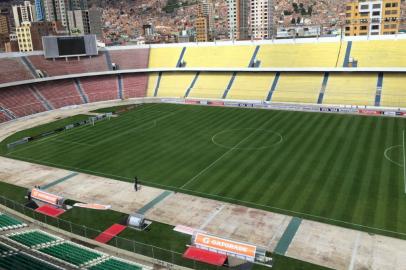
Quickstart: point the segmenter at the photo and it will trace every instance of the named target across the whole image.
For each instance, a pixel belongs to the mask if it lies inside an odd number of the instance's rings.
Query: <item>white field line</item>
[[[63,140],[55,138],[57,139],[52,139],[52,141],[53,141],[70,144],[78,145],[83,146],[94,147],[99,145],[100,143],[106,141],[104,140],[103,140],[93,144],[76,142],[72,141]],[[140,125],[134,128],[132,128],[126,131],[126,133],[128,133],[127,131],[131,131],[140,129],[140,127],[146,125],[147,123],[151,123],[152,122],[147,122],[145,123]],[[145,131],[156,127],[157,123],[157,119],[152,121],[153,125],[152,126],[145,129],[142,129],[142,131]],[[124,134],[118,134],[120,136]],[[115,134],[114,136],[116,136]],[[109,137],[108,139],[110,139]]]
[[[235,148],[233,149],[240,150],[256,150],[254,151],[263,150],[269,148],[270,148],[283,142],[283,137],[280,133],[271,131],[264,129],[245,128],[242,128],[238,129],[226,129],[219,132],[212,136],[211,140],[213,144],[219,147],[227,149],[230,149],[231,147],[216,142],[215,138],[219,135],[228,132],[233,131],[246,130],[250,130],[261,131],[265,132],[269,134],[274,134],[278,136],[279,136],[279,141],[270,145],[266,146],[258,147],[251,147]]]
[[[234,150],[238,149],[240,145],[250,138],[256,131],[261,130],[262,127],[271,120],[274,118],[272,117],[267,121],[262,124],[258,129],[256,129],[234,146],[224,153],[218,158],[201,171],[179,188],[182,189],[195,180],[201,175],[216,164],[216,163],[222,159],[228,154]]]
[[[348,270],[353,270],[354,268],[357,255],[359,244],[361,233],[362,232],[358,232],[355,240],[351,257],[350,266],[349,264]]]
[[[12,154],[25,150],[29,149],[35,146],[41,145],[42,144],[48,140],[53,138],[59,136],[58,139],[60,139],[65,136],[70,135],[74,132],[80,129],[87,127],[89,127],[89,125],[84,125],[70,130],[66,130],[61,133],[57,133],[47,137],[45,137],[36,141],[32,142],[32,144],[31,145],[23,146],[22,148],[12,151],[8,152],[7,155]],[[105,123],[109,122],[108,121],[104,121],[104,122],[99,123],[99,125]]]
[[[221,196],[213,194],[201,192],[169,185],[160,184],[151,180],[143,179],[142,180],[143,183],[149,183],[153,186],[159,186],[166,189],[171,190],[181,190],[203,195],[208,198],[218,198],[220,202],[226,199],[232,202],[237,202],[249,205],[255,208],[260,207],[265,208],[270,210],[267,211],[274,211],[276,210],[294,215],[301,215],[305,217],[331,222],[339,223],[353,226],[366,229],[374,230],[387,233],[393,233],[391,234],[406,236],[406,233],[403,233],[389,230],[376,228],[359,224],[316,215],[281,208],[252,202],[233,198],[225,196]],[[133,178],[125,177],[117,175],[99,172],[80,168],[76,167],[63,165],[55,163],[22,157],[18,157],[17,155],[15,156],[23,161],[25,160],[28,162],[47,164],[54,167],[58,167],[79,172],[85,172],[89,173],[93,175],[101,175],[124,179],[133,180]],[[336,225],[325,224],[332,227]]]
[[[151,122],[146,122],[135,127],[122,132],[115,135],[110,136],[103,140],[100,140],[95,143],[94,146],[96,146],[106,142],[111,141],[111,140],[122,136],[126,134],[128,134],[134,131],[134,130],[138,130],[142,127],[152,122],[155,125],[146,129],[150,129],[156,127],[156,124],[158,120],[161,120],[172,116],[176,114],[178,112],[171,112],[166,115],[162,116],[150,121]]]
[[[208,217],[205,221],[200,227],[199,229],[201,230],[205,230],[204,229],[218,214],[222,211],[225,206],[224,204],[222,205],[208,216]]]
[[[403,167],[404,165],[391,159],[388,154],[393,149],[399,147],[399,148],[403,146],[401,145],[396,145],[394,146],[388,147],[384,152],[384,157],[390,162],[394,164],[400,166],[398,167]]]
[[[60,138],[65,136],[68,131],[64,131],[64,134],[58,133],[55,134],[48,137],[43,138],[33,142],[33,144],[26,146],[21,147],[23,148],[17,149],[13,151],[8,152],[7,155],[13,154],[18,152],[32,148],[32,147],[40,145],[46,142],[46,141],[51,139],[59,135],[61,135]],[[83,127],[85,127],[88,125],[84,125],[76,129],[76,130]]]
[[[404,175],[403,173],[404,177],[404,188],[405,188],[404,192],[406,193],[406,159],[405,142],[405,130],[403,130],[403,169]]]
[[[27,146],[23,146],[22,148],[11,151],[6,154],[7,156],[21,151],[29,149],[35,146],[41,145],[42,144],[48,140],[53,138],[59,136],[58,139],[60,139],[65,136],[70,135],[74,132],[82,128],[89,127],[89,125],[84,125],[77,128],[71,130],[67,130],[62,133],[57,133],[50,136],[46,137],[43,138],[33,142],[33,144]],[[142,108],[136,111],[139,112],[148,108],[150,108],[157,105],[158,104],[154,104],[154,105],[147,107]],[[99,125],[106,123],[108,123],[108,121],[105,121],[98,124]],[[93,146],[95,145],[89,144],[89,145]],[[155,124],[156,126],[156,121]]]

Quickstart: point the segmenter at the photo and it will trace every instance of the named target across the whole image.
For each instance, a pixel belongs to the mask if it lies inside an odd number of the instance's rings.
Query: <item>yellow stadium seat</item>
[[[309,103],[317,103],[319,94],[322,87],[323,77],[324,73],[281,73],[277,86],[272,96],[271,102],[286,102]]]
[[[199,77],[195,85],[191,91],[188,97],[203,98],[211,98],[218,99],[222,98],[224,92],[227,87],[232,75],[231,73],[214,73],[202,72]]]
[[[161,80],[159,89],[158,94],[159,97],[172,97],[183,98],[185,95],[188,88],[191,84],[196,74],[197,73],[191,73],[187,72],[177,73],[168,72],[163,74]]]
[[[374,41],[357,41],[352,44],[351,56],[354,60],[358,61],[358,67],[406,67],[406,40],[382,40],[378,41],[372,40]]]
[[[375,73],[335,73],[331,74],[328,82],[324,96],[323,104],[337,104],[350,105],[369,106],[373,106],[375,102],[376,91],[377,85],[378,75]]]
[[[336,67],[342,68],[343,66],[344,68],[344,64],[348,42],[344,41],[342,41],[341,44]]]
[[[186,67],[248,67],[256,46],[229,46],[217,46],[195,47],[189,47],[187,48],[183,59],[186,63]]]
[[[381,97],[381,106],[388,107],[399,107],[406,108],[406,74],[386,73],[385,72],[383,80],[383,85]]]
[[[246,100],[266,100],[267,96],[269,92],[275,77],[275,73],[238,73],[235,79],[232,87],[227,95],[227,99]]]
[[[163,48],[153,48],[150,50],[149,63],[149,68],[165,68],[163,67],[175,68],[179,59],[180,55],[181,55],[182,47],[167,47]]]
[[[332,67],[336,67],[337,59],[340,49],[340,42],[331,42],[325,43],[324,43],[283,44],[261,45],[257,58],[261,63],[260,67]]]
[[[148,83],[147,96],[149,97],[153,97],[154,95],[155,90],[158,78],[158,73],[151,73],[149,76]]]

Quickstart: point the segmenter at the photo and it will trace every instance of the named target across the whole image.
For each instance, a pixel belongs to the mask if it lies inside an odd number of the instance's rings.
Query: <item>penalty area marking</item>
[[[404,192],[406,195],[406,157],[405,138],[405,130],[403,130],[402,133],[402,144],[400,145],[396,145],[386,148],[384,152],[384,157],[390,162],[394,164],[399,166],[399,167],[403,168]],[[388,153],[394,149],[397,148],[399,148],[402,147],[402,150],[403,164],[399,162],[393,160],[389,157]]]
[[[283,137],[280,133],[269,130],[263,129],[245,128],[241,128],[243,129],[227,129],[219,132],[212,136],[211,140],[213,144],[222,148],[228,149],[243,150],[262,150],[270,148],[283,142]],[[253,130],[253,133],[259,131],[273,135],[279,136],[279,140],[277,142],[273,142],[272,144],[259,147],[233,147],[217,142],[216,139],[217,136],[228,132],[238,131],[242,131],[240,130]]]
[[[221,196],[192,190],[168,185],[160,184],[153,181],[152,180],[142,179],[142,182],[146,183],[150,183],[152,187],[159,186],[166,189],[179,190],[189,192],[184,194],[200,194],[207,198],[215,198],[221,201],[225,199],[229,200],[230,204],[232,202],[244,203],[246,207],[253,207],[257,209],[261,207],[268,209],[270,209],[266,211],[278,211],[286,216],[291,215],[301,215],[308,218],[317,219],[316,222],[331,222],[348,225],[354,226],[360,228],[368,229],[397,235],[406,236],[406,233],[398,232],[390,230],[376,228],[368,226],[336,219],[315,215],[297,211],[285,209],[257,203],[247,201],[233,198],[225,196]],[[133,180],[133,178],[111,174],[94,171],[71,166],[68,166],[50,162],[32,159],[31,158],[19,157],[15,155],[18,160],[28,162],[47,164],[51,166],[63,168],[70,170],[74,170],[78,172],[86,172],[98,176],[102,175],[106,176],[115,177],[120,179],[124,179]],[[334,225],[326,223],[325,225],[334,226]],[[111,180],[117,180],[116,178]],[[357,230],[356,228],[351,230]]]
[[[402,164],[391,159],[388,154],[389,154],[389,152],[396,148],[399,148],[403,146],[401,145],[394,145],[396,146],[391,146],[387,148],[384,152],[384,157],[390,162],[394,164],[399,166],[400,167],[404,167],[404,164]]]

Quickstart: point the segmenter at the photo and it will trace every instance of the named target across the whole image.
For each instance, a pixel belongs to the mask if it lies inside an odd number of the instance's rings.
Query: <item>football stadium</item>
[[[328,269],[406,269],[406,35],[354,36],[275,40],[143,45],[96,48],[86,39],[67,40],[73,52],[58,51],[49,39],[45,52],[0,53],[0,268],[11,269]],[[86,55],[69,57],[65,54],[77,54],[75,42],[85,42]]]

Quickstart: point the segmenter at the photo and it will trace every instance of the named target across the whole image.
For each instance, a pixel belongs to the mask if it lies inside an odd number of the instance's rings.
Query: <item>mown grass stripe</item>
[[[321,163],[327,165],[325,168],[330,164],[336,160],[334,158],[339,149],[339,144],[331,145],[331,136],[334,131],[334,126],[337,126],[337,122],[327,117],[326,120],[321,119],[315,128],[315,133],[311,140],[305,145],[303,147],[299,160],[302,160],[297,167],[296,170],[291,171],[288,177],[295,183],[294,189],[303,191],[300,197],[293,195],[295,194],[290,191],[286,197],[287,199],[284,203],[285,206],[293,209],[305,209],[310,212],[315,213],[314,209],[318,206],[317,201],[317,196],[322,194],[321,190],[324,188],[327,183],[326,179],[323,177],[319,177],[316,185],[313,181],[300,181],[304,174],[308,179],[315,169],[316,171],[315,164]],[[308,157],[308,152],[324,152],[324,155]]]
[[[402,141],[402,132],[406,125],[405,119],[384,117],[380,118],[303,112],[276,111],[163,104],[142,106],[109,121],[97,123],[94,127],[85,127],[55,136],[56,140],[67,140],[62,143],[52,139],[30,143],[17,148],[18,152],[10,153],[12,157],[73,170],[131,182],[134,175],[138,175],[148,185],[243,204],[249,206],[366,230],[402,237],[406,234],[406,214],[403,210],[406,206],[404,191],[403,168],[389,162],[383,157],[383,152],[387,147],[400,145]],[[256,130],[269,120],[262,129],[275,131],[283,135],[283,143],[265,150],[255,151],[235,150],[200,176],[198,180],[181,189],[179,188],[227,150],[212,143],[211,138],[220,131],[246,128]],[[241,144],[242,147],[254,147],[272,142],[272,136],[266,136],[261,132],[255,132],[251,139]],[[234,145],[250,130],[222,137],[223,143]],[[135,130],[113,138],[100,145],[89,147],[80,144],[94,143],[130,129]],[[149,129],[144,128],[155,119],[171,113],[180,112],[157,123],[156,127]],[[390,153],[401,162],[403,154],[400,149]],[[135,129],[144,124],[140,130]]]

